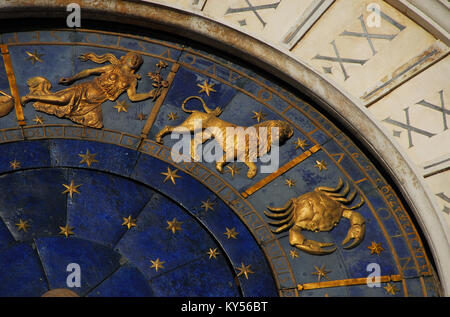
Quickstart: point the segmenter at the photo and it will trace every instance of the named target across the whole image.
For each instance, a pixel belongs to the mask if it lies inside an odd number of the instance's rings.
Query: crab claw
[[[299,249],[310,254],[317,255],[324,255],[329,254],[335,251],[336,247],[329,249],[322,249],[325,247],[330,247],[334,245],[334,243],[324,243],[312,240],[304,240],[302,244],[296,244],[295,246]]]
[[[363,223],[361,224],[353,224],[349,230],[346,236],[342,242],[342,246],[348,243],[351,239],[355,239],[348,245],[343,247],[346,249],[350,249],[355,247],[360,244],[364,237],[365,231],[365,224]]]

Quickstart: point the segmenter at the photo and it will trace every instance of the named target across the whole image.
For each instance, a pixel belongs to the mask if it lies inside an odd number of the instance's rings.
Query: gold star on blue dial
[[[182,177],[176,174],[178,170],[177,169],[171,170],[168,166],[167,172],[162,172],[161,174],[167,177],[164,179],[164,183],[169,180],[174,184],[176,184],[175,180],[176,178],[180,178]]]
[[[164,265],[165,261],[160,261],[160,259],[158,258],[155,260],[151,260],[149,261],[153,264],[149,267],[152,268],[154,268],[157,273],[159,269],[164,269],[163,263]]]
[[[132,219],[132,218],[131,214],[128,218],[123,217],[124,223],[123,221],[122,226],[127,226],[128,229],[132,229],[130,228],[135,227],[137,226],[136,221],[136,219]]]
[[[227,237],[227,239],[232,239],[230,238],[237,239],[237,235],[240,233],[236,232],[236,231],[234,227],[230,229],[227,226],[226,228],[226,232],[224,233]]]
[[[321,171],[324,170],[328,170],[327,166],[326,165],[323,160],[320,161],[316,160],[316,164],[314,166],[318,168],[320,172]]]
[[[210,210],[208,209],[214,210],[214,208],[213,207],[215,203],[214,202],[210,202],[209,199],[206,201],[201,201],[201,208],[202,208],[206,211]]]
[[[15,161],[9,162],[10,166],[13,170],[17,170],[15,169],[20,168],[20,162],[17,161],[17,160],[13,160]]]
[[[26,51],[27,56],[28,55],[27,59],[31,60],[33,64],[33,65],[37,62],[43,62],[41,58],[44,55],[42,54],[38,54],[36,50],[36,48],[33,52],[33,53]]]
[[[242,275],[244,275],[247,280],[249,275],[250,274],[254,274],[254,272],[250,269],[251,265],[246,265],[243,263],[241,263],[241,267],[238,267],[235,269],[239,270],[238,277]]]
[[[265,120],[265,118],[266,114],[265,114],[261,111],[258,112],[254,111],[253,112],[254,116],[252,118],[257,120],[258,124],[259,123],[264,120]]]
[[[198,84],[196,85],[202,89],[198,92],[200,93],[204,92],[208,95],[206,96],[210,96],[211,91],[212,92],[216,92],[216,90],[212,88],[215,84],[211,83],[207,83],[207,82],[208,81],[204,80],[203,84]]]
[[[60,230],[59,234],[63,235],[67,238],[71,235],[75,234],[74,233],[73,230],[75,229],[66,224],[66,226],[59,226]]]
[[[19,219],[19,223],[14,224],[18,227],[17,230],[19,231],[24,230],[22,231],[27,232],[27,229],[31,226],[28,223],[28,221],[24,221],[21,219]]]
[[[330,278],[326,275],[332,271],[327,271],[325,270],[325,266],[321,266],[321,268],[319,268],[316,266],[313,267],[317,270],[311,274],[319,276],[318,277],[318,281],[319,283],[322,277],[328,279]]]
[[[118,113],[123,112],[128,112],[128,110],[127,110],[129,106],[125,101],[117,101],[117,103],[113,108],[117,109]]]
[[[73,179],[70,184],[71,185],[63,184],[63,186],[67,189],[61,193],[64,194],[69,193],[70,198],[73,199],[73,194],[75,193],[80,194],[80,193],[77,189],[82,185],[75,185]]]
[[[211,247],[207,253],[209,255],[209,259],[213,259],[212,258],[216,259],[217,255],[221,254],[217,251],[217,248],[212,249]]]
[[[91,164],[96,163],[99,161],[95,159],[95,156],[98,154],[91,154],[88,149],[85,154],[78,154],[82,159],[80,162],[80,164],[86,163],[89,166],[87,167],[91,167]]]
[[[167,221],[168,227],[167,225],[166,229],[172,231],[173,235],[174,234],[178,231],[180,231],[182,230],[181,226],[183,222],[180,222],[175,218],[174,217],[172,221]]]

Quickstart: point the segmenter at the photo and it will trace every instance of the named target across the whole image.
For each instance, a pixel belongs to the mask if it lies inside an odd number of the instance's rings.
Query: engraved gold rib
[[[167,77],[166,81],[168,82],[168,86],[164,89],[159,97],[156,101],[153,107],[152,111],[149,116],[141,133],[141,137],[146,139],[149,132],[155,121],[161,107],[169,90],[177,72],[180,66],[180,64],[176,63],[174,63],[168,76]]]
[[[367,282],[367,278],[354,278],[352,279],[347,279],[328,281],[324,281],[312,283],[298,284],[297,289],[298,291],[305,290],[309,290],[325,288],[336,287],[348,286],[357,285],[365,285]],[[403,280],[402,275],[386,275],[384,276],[380,276],[380,283],[393,282],[398,282]]]
[[[314,153],[320,150],[320,145],[316,144],[292,160],[281,167],[276,171],[250,187],[241,194],[245,199],[278,177],[297,165],[309,157]]]
[[[26,125],[23,111],[22,106],[20,102],[20,97],[15,77],[10,56],[8,46],[5,44],[0,44],[0,49],[3,56],[3,60],[5,69],[8,79],[11,93],[14,99],[14,104],[16,115],[18,122],[21,126]]]

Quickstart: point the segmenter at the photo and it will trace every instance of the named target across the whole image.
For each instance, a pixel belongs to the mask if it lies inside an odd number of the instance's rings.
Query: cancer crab
[[[307,253],[315,255],[320,255],[329,254],[335,251],[336,247],[329,249],[335,244],[331,243],[325,243],[307,239],[300,231],[305,230],[316,232],[323,231],[329,231],[337,225],[342,217],[347,218],[350,222],[350,228],[346,236],[342,242],[342,246],[346,244],[352,239],[354,239],[350,244],[343,247],[347,249],[353,248],[360,244],[364,237],[365,231],[365,220],[362,215],[354,210],[362,206],[365,202],[362,196],[359,203],[351,207],[346,205],[351,204],[356,195],[356,190],[349,194],[350,186],[346,183],[344,190],[340,192],[344,184],[340,177],[337,187],[333,188],[327,187],[317,187],[311,192],[306,193],[296,198],[291,198],[282,208],[275,208],[267,207],[271,212],[264,212],[267,217],[278,220],[268,223],[279,228],[272,230],[275,233],[280,233],[289,229],[289,241],[291,245]]]

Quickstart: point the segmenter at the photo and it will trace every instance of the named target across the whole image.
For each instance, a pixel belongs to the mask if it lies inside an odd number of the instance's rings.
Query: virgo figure
[[[162,89],[167,87],[167,82],[162,80],[160,73],[161,69],[167,67],[166,63],[160,61],[157,65],[158,72],[148,74],[153,80],[154,89],[145,93],[136,93],[138,81],[141,77],[135,73],[143,63],[142,55],[130,52],[118,59],[112,54],[97,55],[93,53],[84,54],[79,57],[84,61],[90,60],[99,64],[107,62],[111,64],[103,66],[84,70],[69,78],[61,78],[59,83],[63,85],[70,85],[76,81],[93,75],[98,75],[93,80],[80,83],[57,92],[50,92],[51,84],[45,77],[34,77],[28,80],[29,94],[21,98],[22,105],[34,100],[33,107],[38,111],[44,112],[62,118],[66,118],[82,125],[97,128],[103,128],[101,105],[107,100],[114,101],[125,91],[131,101],[136,102],[151,98],[156,99],[160,94]]]

